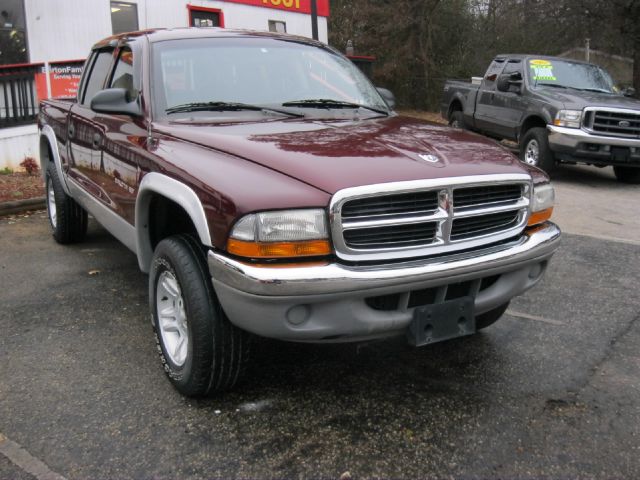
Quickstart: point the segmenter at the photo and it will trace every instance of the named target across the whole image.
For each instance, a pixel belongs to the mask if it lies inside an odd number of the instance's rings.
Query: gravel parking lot
[[[64,248],[52,240],[44,212],[0,221],[0,478],[110,479],[115,478],[337,478],[347,471],[354,478],[478,477],[507,478],[638,478],[640,474],[640,233],[640,187],[618,184],[610,169],[565,167],[556,178],[557,202],[555,218],[566,234],[542,284],[514,301],[503,320],[478,335],[415,350],[399,339],[360,345],[308,346],[261,340],[254,345],[254,360],[247,380],[233,393],[203,401],[186,400],[171,388],[158,361],[147,310],[147,279],[138,269],[134,255],[93,222],[86,243]]]

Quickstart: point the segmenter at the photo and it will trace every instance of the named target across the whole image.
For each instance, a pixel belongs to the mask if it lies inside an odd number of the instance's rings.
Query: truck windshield
[[[156,117],[196,111],[202,115],[211,116],[222,110],[231,109],[213,108],[208,112],[206,105],[243,104],[253,107],[260,106],[308,112],[339,108],[363,108],[370,112],[388,113],[388,108],[380,95],[367,78],[347,59],[326,49],[293,41],[271,38],[203,38],[158,42],[153,45],[153,94]],[[190,105],[200,105],[193,109],[185,108]]]
[[[534,88],[552,87],[567,88],[589,91],[593,91],[605,93],[616,93],[612,80],[608,73],[602,68],[592,64],[587,64],[568,61],[539,59],[529,59],[527,73],[529,77],[529,84]]]

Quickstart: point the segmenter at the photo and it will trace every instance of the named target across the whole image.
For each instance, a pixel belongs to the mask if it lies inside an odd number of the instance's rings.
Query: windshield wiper
[[[536,83],[536,86],[547,86],[551,87],[560,88],[566,89],[573,88],[565,85],[549,83]]]
[[[583,91],[588,91],[592,92],[603,93],[612,94],[613,92],[608,91],[604,89],[594,88],[578,88],[578,90]]]
[[[363,108],[384,115],[388,116],[389,112],[384,110],[366,105],[344,101],[331,99],[305,99],[303,100],[290,101],[282,104],[282,106],[287,107],[314,108],[324,108],[328,109],[335,108]]]
[[[264,106],[255,105],[233,102],[228,102],[217,101],[213,102],[195,102],[178,105],[168,108],[164,111],[168,114],[187,112],[204,111],[240,111],[244,110],[257,111],[269,111],[292,117],[303,118],[304,115],[292,112]]]

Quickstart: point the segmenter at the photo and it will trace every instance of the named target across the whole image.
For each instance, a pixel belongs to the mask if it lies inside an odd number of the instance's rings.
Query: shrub
[[[20,166],[24,168],[29,175],[35,174],[39,172],[39,167],[38,163],[34,158],[30,157],[25,157],[25,158],[20,164]]]
[[[12,169],[8,167],[3,167],[5,168],[0,169],[0,175],[9,175],[13,173],[13,171]]]

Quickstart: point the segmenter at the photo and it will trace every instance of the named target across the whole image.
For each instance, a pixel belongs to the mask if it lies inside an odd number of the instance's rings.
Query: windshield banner
[[[535,81],[556,81],[557,79],[553,71],[553,66],[551,62],[547,60],[542,60],[534,59],[529,61],[530,67],[532,71],[532,79]]]

